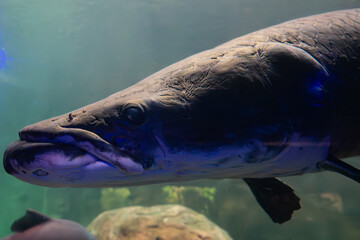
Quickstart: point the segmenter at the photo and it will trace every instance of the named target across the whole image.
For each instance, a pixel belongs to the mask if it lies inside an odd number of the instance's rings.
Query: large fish
[[[244,178],[260,204],[275,222],[281,223],[291,218],[292,212],[300,208],[299,199],[290,187],[275,178],[329,170],[336,171],[360,182],[360,171],[339,159],[360,155],[360,9],[327,13],[295,20],[261,30],[235,39],[210,50],[191,56],[152,75],[132,86],[100,101],[63,115],[39,122],[24,128],[19,132],[20,140],[9,145],[4,155],[4,167],[8,173],[24,181],[39,185],[55,187],[91,187],[126,186],[207,178]]]

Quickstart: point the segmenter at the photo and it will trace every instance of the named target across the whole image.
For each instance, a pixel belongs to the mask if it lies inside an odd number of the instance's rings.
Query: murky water
[[[16,139],[18,130],[31,123],[64,113],[103,98],[136,82],[168,65],[200,51],[205,50],[246,33],[295,18],[333,10],[360,7],[360,0],[320,0],[315,3],[311,0],[296,1],[276,0],[185,0],[181,1],[165,0],[0,0],[0,117],[1,121],[0,149],[2,153],[10,142]],[[86,226],[96,215],[108,209],[134,205],[147,206],[166,203],[180,203],[206,215],[214,222],[226,230],[235,239],[360,239],[360,188],[358,184],[339,175],[331,173],[322,173],[288,178],[283,180],[292,185],[302,200],[303,209],[295,213],[293,220],[282,225],[274,224],[258,205],[245,184],[240,180],[197,181],[168,186],[167,184],[117,189],[85,189],[49,188],[34,186],[20,181],[8,175],[0,167],[0,237],[10,234],[10,224],[23,214],[27,208],[36,209],[50,216],[74,220]],[[353,164],[359,166],[359,159],[352,159]]]

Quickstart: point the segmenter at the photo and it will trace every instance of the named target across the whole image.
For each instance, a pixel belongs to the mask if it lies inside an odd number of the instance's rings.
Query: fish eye
[[[123,110],[123,115],[125,118],[127,120],[134,125],[140,125],[144,123],[145,121],[145,115],[144,110],[139,107],[135,106],[131,106]]]

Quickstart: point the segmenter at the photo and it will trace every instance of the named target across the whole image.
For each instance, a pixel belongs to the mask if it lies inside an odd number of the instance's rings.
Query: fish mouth
[[[69,145],[46,143],[29,142],[20,140],[12,142],[7,148],[4,154],[4,167],[7,173],[11,174],[24,175],[28,174],[30,169],[33,175],[38,176],[45,176],[49,175],[48,167],[57,163],[62,165],[57,166],[57,170],[61,169],[65,170],[68,169],[72,169],[90,164],[99,159],[79,148]],[[44,155],[51,155],[51,158],[46,165],[44,163],[40,166],[35,167],[34,165],[38,165],[39,160],[44,159]],[[69,161],[58,160],[60,155],[63,158],[69,159]],[[75,161],[75,158],[82,158],[82,161]],[[88,154],[87,158],[83,157]]]
[[[96,134],[92,132],[83,129],[63,127],[59,125],[51,126],[42,126],[41,122],[23,128],[19,133],[20,141],[16,141],[9,145],[5,151],[3,164],[6,171],[11,174],[27,170],[21,169],[20,165],[27,164],[39,154],[46,152],[54,152],[61,153],[64,158],[63,164],[71,167],[69,162],[73,162],[74,167],[79,167],[79,164],[70,160],[78,156],[83,156],[87,154],[88,158],[92,158],[92,161],[99,161],[105,163],[109,166],[115,168],[125,175],[130,175],[141,174],[144,170],[143,166],[139,163],[135,161],[135,158],[125,151],[120,149],[106,141]],[[48,173],[40,168],[38,172],[32,174],[45,175]],[[82,164],[89,164],[86,161]]]

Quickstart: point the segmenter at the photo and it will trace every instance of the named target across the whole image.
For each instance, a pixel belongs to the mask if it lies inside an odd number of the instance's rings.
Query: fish
[[[29,209],[24,216],[17,220],[12,224],[11,229],[15,233],[0,239],[3,240],[96,240],[86,229],[79,224],[68,220],[58,219],[53,219],[34,210]]]
[[[290,220],[293,212],[301,208],[300,199],[291,187],[278,178],[324,171],[335,171],[360,183],[360,171],[341,159],[360,155],[360,80],[360,8],[326,13],[293,20],[244,35],[175,63],[155,73],[135,84],[102,100],[62,115],[32,124],[20,130],[19,139],[11,143],[5,150],[3,164],[6,172],[25,182],[48,187],[115,187],[186,181],[198,179],[221,179],[225,178],[244,179],[260,205],[275,223],[282,223]]]

